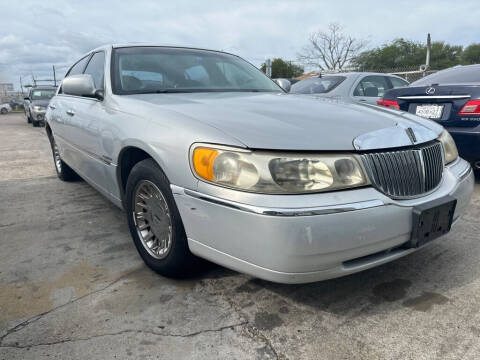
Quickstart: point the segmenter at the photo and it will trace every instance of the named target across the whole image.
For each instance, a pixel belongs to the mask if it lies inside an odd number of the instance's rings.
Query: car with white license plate
[[[377,104],[403,110],[434,121],[445,127],[453,137],[457,145],[460,155],[471,163],[474,169],[480,170],[480,65],[470,65],[468,66],[458,66],[437,72],[411,83],[409,87],[387,91]]]

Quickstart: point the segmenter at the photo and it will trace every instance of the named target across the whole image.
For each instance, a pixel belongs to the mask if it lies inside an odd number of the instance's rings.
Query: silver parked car
[[[395,88],[404,87],[410,85],[407,81],[398,76],[380,73],[358,72],[353,72],[349,73],[342,73],[327,75],[320,77],[312,77],[304,79],[292,85],[290,92],[296,94],[312,94],[325,97],[364,102],[376,105],[378,101],[386,91]]]
[[[10,105],[11,104],[6,103],[2,104],[0,102],[0,114],[4,115],[7,114],[7,113],[12,111],[12,109]]]
[[[454,141],[440,125],[414,115],[368,105],[336,102],[289,95],[255,67],[236,56],[223,52],[177,47],[116,45],[101,47],[87,54],[72,66],[47,111],[46,131],[51,142],[56,170],[61,180],[69,180],[78,174],[126,212],[129,226],[136,248],[148,266],[163,275],[182,276],[194,270],[199,257],[260,278],[283,283],[309,282],[346,275],[396,259],[412,252],[449,231],[452,224],[463,214],[472,194],[474,181],[470,165],[458,156]]]
[[[32,123],[33,126],[36,127],[43,123],[45,119],[45,115],[50,99],[55,95],[56,91],[56,87],[50,86],[39,86],[31,88],[28,96],[23,99],[25,100],[24,107],[25,114],[28,123]]]

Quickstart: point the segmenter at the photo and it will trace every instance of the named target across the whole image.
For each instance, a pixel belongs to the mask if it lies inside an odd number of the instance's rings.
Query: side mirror
[[[73,75],[66,78],[62,81],[62,90],[64,94],[71,95],[89,97],[96,97],[96,91],[93,79],[90,74],[81,74],[77,75]]]
[[[289,91],[290,93],[291,85],[291,84],[289,80],[281,78],[273,80],[282,88],[282,89],[288,93]]]

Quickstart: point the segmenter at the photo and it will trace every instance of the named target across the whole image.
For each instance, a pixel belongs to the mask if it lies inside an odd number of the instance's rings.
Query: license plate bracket
[[[412,230],[412,236],[408,246],[415,248],[422,246],[450,231],[457,202],[457,200],[451,196],[446,196],[418,206],[413,207]]]

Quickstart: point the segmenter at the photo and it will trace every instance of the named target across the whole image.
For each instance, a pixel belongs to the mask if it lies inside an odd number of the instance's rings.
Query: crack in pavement
[[[118,277],[118,278],[99,289],[91,292],[87,294],[83,295],[68,302],[53,308],[47,311],[33,316],[9,329],[7,329],[5,334],[0,337],[0,347],[4,347],[2,345],[5,339],[10,335],[21,330],[31,324],[34,323],[43,317],[59,309],[63,308],[72,304],[87,297],[97,294],[106,290],[117,283],[134,273],[144,268],[140,267],[133,270]]]
[[[249,323],[247,317],[237,305],[231,299],[227,298],[227,302],[236,313],[243,319],[245,319],[245,326],[247,333],[250,338],[259,340],[267,346],[271,351],[274,355],[277,360],[281,360],[288,359],[285,355],[278,352],[273,345],[270,339],[258,329]]]
[[[30,344],[26,345],[0,345],[0,348],[8,348],[23,349],[44,346],[50,346],[73,342],[88,341],[97,338],[111,336],[116,336],[129,333],[135,333],[148,334],[156,336],[165,337],[178,337],[187,338],[196,336],[204,333],[215,332],[221,332],[227,329],[232,329],[243,326],[248,324],[248,321],[241,321],[243,322],[228,325],[224,326],[214,329],[205,329],[190,333],[184,334],[167,333],[161,332],[157,332],[150,330],[134,329],[130,329],[124,330],[114,333],[109,333],[99,334],[89,337],[83,338],[79,338],[67,339],[43,343]]]

